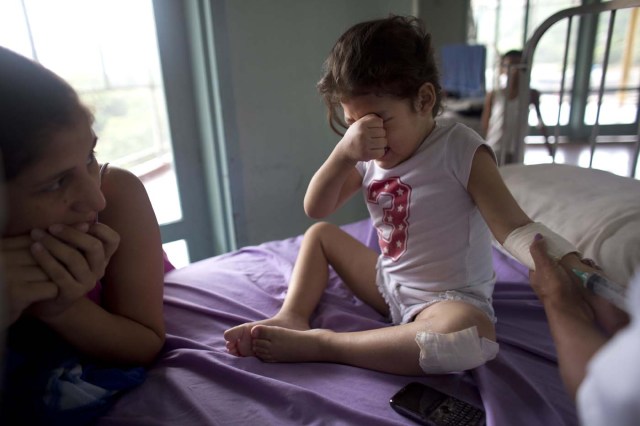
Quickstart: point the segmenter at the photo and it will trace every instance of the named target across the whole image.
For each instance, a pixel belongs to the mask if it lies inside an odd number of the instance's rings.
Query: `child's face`
[[[345,118],[345,122],[349,125],[369,114],[374,114],[382,118],[387,140],[387,148],[383,157],[375,160],[380,167],[390,169],[410,158],[433,128],[434,122],[432,115],[432,101],[420,106],[408,99],[402,99],[391,96],[380,96],[373,94],[369,94],[348,99],[341,102]]]
[[[26,168],[15,178],[6,185],[6,192],[9,206],[8,219],[4,232],[4,236],[13,236],[27,233],[34,228],[44,229],[53,224],[75,225],[83,222],[92,223],[96,221],[97,214],[107,206],[100,188],[99,166],[93,154],[96,139],[88,122],[83,122],[67,129],[56,131],[48,137],[38,159]]]

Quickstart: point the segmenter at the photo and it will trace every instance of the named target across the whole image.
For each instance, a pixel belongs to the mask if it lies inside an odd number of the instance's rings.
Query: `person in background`
[[[632,321],[610,338],[595,321],[591,294],[562,268],[546,254],[545,239],[538,235],[530,247],[536,270],[530,273],[531,285],[543,304],[557,352],[560,373],[568,392],[576,401],[579,419],[583,426],[636,426],[640,417],[640,395],[639,391],[640,375],[640,283],[640,269],[628,286],[627,304]]]
[[[0,244],[4,275],[3,292],[8,313],[2,319],[7,331],[3,417],[10,424],[79,424],[89,421],[105,409],[119,392],[143,382],[146,367],[154,361],[164,343],[163,300],[163,254],[158,224],[144,187],[138,178],[125,170],[99,163],[95,156],[99,138],[92,129],[93,117],[70,85],[46,68],[5,48],[0,47],[0,146],[7,210]]]
[[[517,115],[518,108],[519,74],[517,66],[522,61],[522,50],[511,50],[501,56],[499,71],[499,88],[487,93],[481,117],[481,127],[482,135],[493,149],[500,162],[503,152],[506,146],[505,162],[512,162],[512,157],[510,149],[514,146],[518,128]],[[553,147],[549,142],[547,129],[542,118],[540,107],[540,92],[531,88],[529,104],[533,106],[537,116],[538,122],[537,126],[543,136],[550,156],[554,154]]]

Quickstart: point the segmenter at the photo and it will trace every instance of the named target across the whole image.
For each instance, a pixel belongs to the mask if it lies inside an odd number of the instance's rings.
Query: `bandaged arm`
[[[552,231],[543,224],[538,222],[534,222],[518,228],[512,231],[507,237],[502,245],[515,258],[531,270],[535,270],[534,262],[529,249],[533,241],[536,234],[541,234],[545,239],[547,248],[547,252],[552,259],[559,260],[569,253],[578,252],[575,246],[561,236]]]

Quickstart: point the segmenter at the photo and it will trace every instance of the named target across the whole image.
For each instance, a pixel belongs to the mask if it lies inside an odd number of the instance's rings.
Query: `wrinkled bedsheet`
[[[344,365],[323,363],[271,364],[252,358],[237,358],[226,352],[222,331],[237,324],[267,318],[276,313],[286,293],[287,285],[302,236],[265,243],[201,261],[167,274],[165,287],[166,345],[159,359],[150,370],[146,382],[122,397],[97,424],[102,425],[397,425],[412,423],[391,409],[388,398],[410,381],[419,381],[473,403],[483,405],[487,414],[487,424],[503,426],[577,425],[575,406],[564,390],[559,376],[554,348],[542,306],[528,284],[528,276],[524,267],[494,250],[494,266],[498,279],[494,295],[494,306],[498,318],[497,329],[500,351],[496,359],[470,372],[419,377],[396,376]],[[312,320],[312,326],[344,331],[362,330],[386,325],[384,318],[354,296],[333,273],[327,289]],[[377,247],[376,237],[369,220],[343,226],[347,231],[371,247]]]

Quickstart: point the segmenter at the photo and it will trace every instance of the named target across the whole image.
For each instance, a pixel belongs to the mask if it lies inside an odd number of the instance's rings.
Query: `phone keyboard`
[[[483,424],[483,412],[479,409],[462,401],[449,398],[439,405],[437,409],[430,413],[427,419],[434,424],[440,426],[475,426]]]

